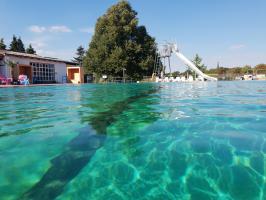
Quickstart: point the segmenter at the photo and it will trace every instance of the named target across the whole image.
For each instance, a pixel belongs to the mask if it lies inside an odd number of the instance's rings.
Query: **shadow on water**
[[[154,87],[148,88],[148,89],[141,91],[136,91],[133,95],[128,97],[124,100],[115,102],[111,104],[106,111],[98,112],[88,118],[89,125],[87,127],[80,130],[78,135],[67,144],[67,149],[55,158],[51,160],[51,166],[43,176],[38,183],[37,183],[25,193],[24,193],[20,199],[49,200],[54,199],[62,193],[65,185],[73,179],[82,169],[90,160],[96,151],[103,145],[106,138],[106,134],[108,126],[116,122],[121,114],[126,111],[130,109],[130,105],[139,100],[149,97],[150,94],[154,93],[158,90]]]

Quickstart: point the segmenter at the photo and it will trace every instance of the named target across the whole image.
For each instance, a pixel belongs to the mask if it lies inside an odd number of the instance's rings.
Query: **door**
[[[22,67],[20,64],[19,69],[19,75],[27,75],[28,78],[31,83],[32,81],[32,70],[31,66],[23,65]]]

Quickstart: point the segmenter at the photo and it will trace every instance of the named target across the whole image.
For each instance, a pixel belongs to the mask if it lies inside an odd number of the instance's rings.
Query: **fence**
[[[107,78],[106,82],[111,83],[130,83],[134,82],[132,78],[128,78],[127,76],[127,78],[119,77],[112,77],[108,79]]]

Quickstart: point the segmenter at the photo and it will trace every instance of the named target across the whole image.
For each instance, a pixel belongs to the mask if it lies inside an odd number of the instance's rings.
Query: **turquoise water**
[[[239,82],[144,84],[132,84],[60,86],[33,87],[0,89],[0,199],[33,199],[82,200],[152,199],[182,199],[187,200],[229,199],[249,200],[266,198],[266,82],[252,81]]]

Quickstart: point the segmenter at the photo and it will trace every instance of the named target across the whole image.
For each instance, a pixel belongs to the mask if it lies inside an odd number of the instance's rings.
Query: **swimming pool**
[[[258,81],[221,82],[146,84],[83,85],[77,86],[49,86],[0,89],[0,199],[75,199],[164,199],[249,199],[266,199],[266,185],[265,181],[266,155],[266,82]]]

